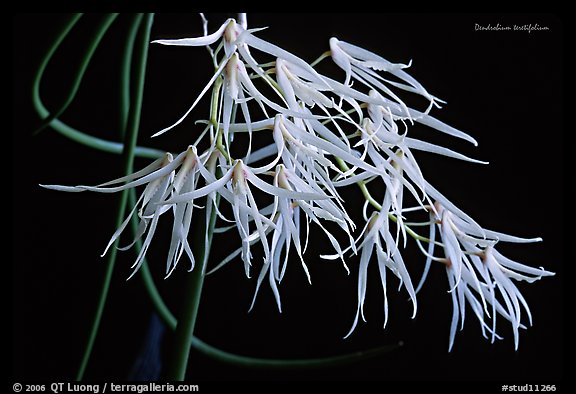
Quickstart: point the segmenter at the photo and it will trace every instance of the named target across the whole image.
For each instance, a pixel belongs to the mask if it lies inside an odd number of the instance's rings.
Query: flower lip
[[[232,17],[228,21],[224,30],[223,36],[226,41],[230,43],[234,42],[238,37],[241,32],[242,31],[238,28],[240,27]]]
[[[189,176],[191,171],[197,166],[199,160],[196,147],[191,145],[187,148],[184,159],[178,172],[175,178],[173,183],[173,187],[176,192],[180,192],[186,180]]]
[[[285,169],[285,165],[281,164],[277,166],[278,182],[278,186],[288,190],[293,190],[288,181],[287,175]]]
[[[242,194],[246,194],[246,186],[247,188],[246,179],[246,174],[242,160],[236,160],[235,165],[234,163],[232,174],[233,184],[234,190],[235,190]]]

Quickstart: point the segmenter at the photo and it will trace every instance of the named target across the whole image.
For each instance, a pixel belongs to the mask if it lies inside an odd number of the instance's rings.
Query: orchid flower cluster
[[[357,309],[348,337],[363,318],[369,263],[378,265],[384,296],[385,327],[388,319],[388,275],[396,276],[411,300],[414,317],[417,311],[417,295],[433,262],[441,265],[447,274],[447,290],[452,296],[453,312],[448,349],[452,348],[458,328],[462,329],[468,307],[478,319],[484,336],[497,340],[496,322],[499,315],[511,323],[517,349],[520,329],[531,323],[530,308],[514,282],[531,282],[554,274],[541,268],[532,268],[507,258],[497,250],[498,242],[537,242],[541,238],[525,239],[485,229],[427,182],[416,158],[416,151],[429,152],[459,160],[482,163],[447,148],[408,136],[415,123],[476,145],[474,138],[434,118],[430,113],[444,102],[431,94],[407,72],[410,64],[395,64],[354,44],[330,38],[328,51],[312,64],[257,36],[258,29],[248,29],[245,20],[229,19],[210,35],[205,24],[202,37],[153,41],[157,44],[207,48],[216,71],[185,114],[173,124],[155,134],[160,135],[181,124],[210,90],[210,118],[195,122],[203,128],[196,141],[179,154],[168,153],[146,167],[130,175],[95,186],[44,186],[60,191],[113,193],[131,188],[144,187],[134,208],[112,237],[104,254],[125,230],[132,216],[137,214],[140,222],[134,241],[121,249],[129,248],[140,238],[144,243],[132,267],[136,274],[151,244],[162,216],[170,216],[173,223],[165,273],[169,277],[185,254],[193,268],[207,272],[207,261],[198,262],[188,241],[193,215],[202,212],[207,223],[214,214],[224,224],[215,231],[239,233],[239,247],[211,271],[233,261],[241,261],[249,278],[253,269],[259,269],[252,307],[263,282],[267,280],[281,312],[279,285],[292,258],[297,260],[311,281],[305,255],[311,226],[324,234],[334,252],[321,258],[341,261],[349,274],[347,263],[351,255],[359,255]],[[347,211],[355,206],[347,204],[340,191],[353,184],[362,191],[364,224],[355,223]],[[401,255],[408,242],[414,241],[423,255],[423,266],[408,266]],[[316,65],[328,57],[344,72],[341,82],[318,72]],[[402,94],[418,97],[426,104],[419,110],[409,107],[401,98]],[[260,247],[264,259],[260,266],[252,253]],[[256,193],[263,194],[268,204],[257,203]],[[417,283],[413,276],[414,270],[423,272]],[[272,57],[272,62],[259,62],[258,57]],[[229,205],[231,214],[223,211],[222,202]],[[415,228],[427,229],[427,235],[418,234]],[[377,200],[372,194],[384,195]]]

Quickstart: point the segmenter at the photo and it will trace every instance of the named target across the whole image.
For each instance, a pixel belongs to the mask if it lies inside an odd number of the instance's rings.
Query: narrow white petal
[[[272,144],[268,145],[255,151],[251,153],[249,160],[242,160],[247,164],[251,164],[270,157],[278,153],[278,150],[276,144]]]
[[[343,337],[345,339],[349,337],[352,334],[356,327],[359,319],[360,312],[360,308],[358,307],[353,323],[351,328],[347,334]]]
[[[226,148],[228,152],[230,149],[230,136],[229,127],[232,120],[232,110],[234,105],[234,101],[232,97],[228,94],[224,93],[222,100],[223,101],[222,106],[222,112],[223,132]]]
[[[387,296],[386,273],[386,262],[387,258],[385,254],[380,247],[377,250],[377,257],[379,270],[384,297],[384,322],[383,327],[385,328],[387,324],[388,318],[388,300]]]
[[[220,65],[212,77],[196,99],[191,106],[180,119],[170,126],[161,130],[158,132],[152,135],[152,137],[156,137],[170,130],[181,123],[190,113],[195,107],[204,95],[209,89],[222,72],[227,63],[230,58],[225,58]]]
[[[321,136],[336,146],[337,146],[346,151],[350,151],[350,146],[349,146],[339,138],[330,130],[326,127],[320,122],[316,119],[310,119],[309,121],[315,131]]]
[[[134,207],[130,213],[114,233],[101,256],[102,257],[106,254],[111,245],[116,241],[122,232],[123,232],[127,225],[130,221],[138,206],[138,205],[142,199],[141,195]]]
[[[310,82],[309,85],[320,91],[332,90],[327,86],[326,86],[323,80],[324,76],[320,76],[318,79],[318,74],[310,71],[311,66],[306,63],[306,67],[301,67],[300,65],[290,62],[285,59],[277,59],[285,64],[290,72],[296,75],[301,78],[303,78]]]
[[[301,140],[344,160],[365,170],[370,171],[375,174],[386,175],[384,171],[376,168],[366,163],[350,153],[334,145],[327,141],[303,131],[300,130],[290,122],[286,121],[286,123],[291,133]]]
[[[409,112],[408,108],[404,102],[386,86],[379,81],[371,75],[373,71],[355,67],[353,70],[353,75],[355,79],[361,82],[371,89],[379,88],[381,91],[393,99],[395,103],[399,105],[405,115],[409,116]]]
[[[250,306],[248,312],[252,311],[253,308],[255,304],[256,298],[258,294],[259,290],[264,278],[270,267],[270,263],[267,263],[263,265],[263,266],[258,277],[256,287],[252,301]]]
[[[367,272],[368,266],[373,250],[373,243],[366,248],[363,249],[359,268],[358,281],[358,302],[360,309],[360,313],[364,321],[366,321],[364,313],[364,303],[366,295],[367,285]]]
[[[411,148],[419,150],[433,153],[466,161],[481,164],[490,164],[487,162],[470,158],[464,155],[441,146],[407,137],[404,140],[407,146]]]
[[[207,195],[222,188],[230,179],[232,174],[232,168],[222,177],[214,182],[194,191],[175,196],[163,202],[163,204],[173,204],[187,202]]]
[[[263,120],[250,122],[249,126],[247,123],[236,123],[230,124],[229,128],[230,132],[248,132],[250,127],[253,131],[257,131],[268,130],[272,129],[274,125],[274,118],[269,118]]]
[[[484,230],[487,237],[495,239],[502,242],[519,243],[528,243],[541,242],[542,238],[538,237],[534,238],[527,238],[514,236],[499,232],[488,230]]]
[[[175,170],[181,163],[174,161],[173,162],[162,168],[146,176],[139,179],[126,184],[122,186],[114,187],[100,187],[82,186],[78,186],[78,187],[89,191],[105,193],[113,193],[136,187],[141,185],[155,181],[167,176]]]
[[[268,219],[262,216],[259,211],[253,195],[250,188],[247,188],[247,195],[249,200],[253,218],[257,228],[264,251],[266,261],[269,261],[270,255],[270,249],[266,235],[264,226],[261,219]]]
[[[282,313],[282,310],[280,296],[278,288],[274,278],[274,273],[271,269],[269,275],[269,283],[272,289],[280,313]]]
[[[167,39],[155,40],[151,42],[165,45],[188,46],[206,46],[212,44],[222,37],[225,30],[228,25],[233,19],[230,18],[225,21],[217,31],[211,34],[200,37],[195,38],[175,39]]]
[[[472,143],[475,147],[478,145],[477,141],[469,135],[453,127],[446,124],[431,116],[413,109],[409,109],[410,117],[419,123],[420,123],[428,126],[446,134],[459,138],[460,138]]]
[[[450,328],[449,343],[449,352],[451,351],[454,343],[455,336],[457,329],[459,318],[459,310],[457,297],[455,292],[451,292],[451,295],[453,307],[452,319]],[[449,281],[449,285],[451,289],[454,288],[455,284],[449,268],[447,268],[447,272]]]
[[[160,215],[155,215],[151,222],[150,228],[147,235],[140,252],[135,262],[131,267],[133,271],[128,278],[128,280],[134,276],[139,269],[142,263],[144,258],[153,238],[157,226],[158,220]]]
[[[403,64],[397,63],[392,63],[378,55],[365,49],[347,42],[337,40],[337,43],[343,51],[352,56],[356,58],[360,59],[364,61],[370,61],[374,62],[373,66],[374,68],[377,64],[379,68],[384,71],[389,71],[407,68],[408,66]]]
[[[327,88],[330,88],[324,81],[322,77],[308,64],[301,59],[286,51],[253,35],[246,31],[245,31],[238,37],[237,41],[245,43],[252,47],[280,58],[284,59],[301,67],[317,78],[318,82],[327,85]]]
[[[494,256],[497,260],[499,264],[507,268],[513,269],[524,273],[534,275],[539,278],[543,276],[554,276],[555,273],[547,271],[542,268],[536,268],[525,265],[512,260],[503,255],[499,252],[493,248],[492,252]]]
[[[366,171],[363,172],[341,180],[335,181],[334,180],[333,185],[337,187],[341,187],[350,185],[355,184],[362,181],[368,179],[373,178],[376,176],[375,175]]]
[[[394,254],[394,256],[392,259],[395,263],[401,278],[404,283],[405,288],[409,294],[413,305],[413,313],[412,318],[415,318],[417,311],[417,303],[416,294],[412,284],[411,278],[407,270],[404,262],[402,258],[400,252]]]
[[[434,222],[431,222],[429,229],[429,239],[430,241],[428,246],[427,255],[425,266],[422,276],[418,285],[415,291],[416,295],[419,292],[425,282],[431,265],[433,253],[434,253],[435,244],[436,226]]]
[[[330,52],[332,60],[341,68],[345,71],[346,75],[344,85],[348,87],[350,85],[351,73],[351,59],[349,55],[345,53],[339,45],[339,41],[336,37],[329,38],[329,43],[331,51]]]
[[[425,192],[432,198],[436,200],[443,206],[450,211],[468,222],[473,225],[476,230],[479,234],[484,235],[485,233],[482,227],[478,224],[469,216],[457,207],[449,200],[430,184],[431,183],[425,182]]]
[[[271,195],[278,196],[284,198],[291,198],[297,200],[314,200],[329,199],[330,197],[326,195],[317,193],[307,193],[303,192],[291,191],[282,188],[276,187],[263,181],[255,175],[251,173],[248,173],[247,176],[248,181],[261,190]]]
[[[276,80],[279,86],[283,93],[283,95],[287,102],[289,108],[294,111],[299,108],[295,95],[294,89],[291,83],[290,83],[286,74],[287,72],[285,64],[285,61],[281,59],[276,59]]]
[[[286,103],[285,99],[281,92],[277,88],[271,81],[271,79],[265,72],[262,68],[251,55],[248,49],[245,45],[240,45],[238,48],[238,52],[241,54],[242,58],[268,85],[277,95],[284,103]],[[249,91],[251,90],[258,91],[251,82],[248,82],[245,86]],[[260,100],[263,96],[259,94],[254,97],[262,108],[264,112],[266,112]]]
[[[215,267],[206,273],[206,275],[209,275],[213,273],[218,270],[231,261],[238,256],[242,252],[242,248],[239,248],[233,252],[224,259]]]
[[[73,186],[53,185],[47,185],[39,184],[39,186],[50,190],[60,191],[69,192],[81,192],[86,191],[86,189],[79,186]]]
[[[98,187],[108,186],[112,185],[116,183],[121,183],[133,181],[133,180],[147,175],[155,171],[160,168],[163,161],[172,161],[172,159],[167,159],[168,154],[170,156],[172,155],[168,153],[163,157],[159,158],[144,168],[133,173],[120,178],[97,185]]]
[[[460,330],[463,330],[464,326],[465,316],[466,307],[465,300],[465,292],[468,288],[466,282],[461,282],[461,283],[457,288],[457,293],[458,301],[460,308],[460,320],[461,324],[460,326]]]

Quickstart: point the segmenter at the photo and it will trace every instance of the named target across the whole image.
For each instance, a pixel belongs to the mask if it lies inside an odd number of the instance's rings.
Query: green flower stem
[[[58,118],[68,107],[74,99],[77,93],[85,72],[94,54],[102,39],[114,21],[118,16],[117,12],[116,14],[111,14],[106,17],[99,27],[89,45],[82,59],[80,66],[77,71],[73,81],[72,86],[64,102],[57,111],[54,112],[43,121],[43,123],[37,131],[38,133],[47,126],[49,125],[52,120]]]
[[[184,296],[185,298],[181,316],[176,326],[174,343],[168,367],[167,376],[167,380],[180,381],[185,380],[190,355],[192,339],[199,307],[204,277],[199,266],[188,275]]]
[[[134,73],[135,77],[135,81],[133,94],[134,104],[128,118],[128,124],[125,142],[125,150],[123,154],[125,160],[124,165],[124,173],[128,174],[133,171],[134,155],[138,133],[141,113],[149,38],[153,19],[153,15],[149,14],[146,19],[136,60]],[[109,290],[111,280],[115,264],[117,251],[116,247],[118,242],[118,239],[112,247],[107,260],[107,264],[105,276],[87,345],[81,363],[77,376],[77,380],[82,380],[89,360],[92,352],[95,341],[100,325]],[[120,226],[124,217],[128,196],[128,192],[124,191],[121,195],[118,207],[118,211],[115,229]]]
[[[172,356],[168,367],[167,376],[167,380],[182,381],[185,379],[193,339],[193,335],[200,302],[201,294],[205,275],[200,262],[207,261],[210,251],[216,220],[216,209],[213,209],[210,216],[209,223],[205,221],[201,221],[201,225],[196,229],[194,243],[194,250],[196,251],[197,261],[195,269],[188,275],[185,287],[184,300],[181,316],[176,325],[175,330],[175,335]],[[207,205],[212,203],[208,197],[206,203]],[[209,234],[205,245],[205,234]],[[218,198],[215,203],[218,204]]]
[[[64,28],[58,37],[54,40],[52,45],[45,56],[42,60],[34,79],[32,86],[32,97],[33,105],[40,118],[44,120],[53,117],[44,105],[40,96],[40,86],[43,75],[48,64],[59,46],[83,14],[75,14]],[[68,125],[58,119],[54,118],[48,124],[55,130],[62,135],[74,141],[86,146],[103,151],[116,154],[121,154],[124,150],[124,144],[110,141],[91,136]],[[138,157],[149,158],[155,159],[163,156],[165,152],[155,149],[136,146],[133,153]]]

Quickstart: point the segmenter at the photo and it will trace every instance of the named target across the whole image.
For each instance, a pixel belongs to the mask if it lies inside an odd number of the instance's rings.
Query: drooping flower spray
[[[447,348],[453,349],[457,328],[463,328],[465,312],[469,308],[480,322],[482,333],[493,341],[498,338],[496,323],[498,314],[511,323],[515,349],[519,344],[519,330],[531,324],[530,308],[515,282],[532,282],[554,273],[515,262],[497,251],[499,242],[538,242],[540,238],[524,239],[483,228],[426,180],[427,169],[420,166],[416,157],[422,151],[466,161],[487,164],[449,149],[412,136],[411,129],[416,125],[476,144],[474,138],[431,115],[443,103],[409,74],[410,64],[396,64],[355,44],[331,38],[324,54],[312,64],[260,37],[259,28],[249,29],[244,13],[237,20],[229,19],[209,34],[206,20],[204,37],[153,40],[151,45],[184,46],[183,51],[207,47],[215,72],[180,119],[166,119],[167,126],[153,136],[175,131],[208,93],[211,99],[206,119],[198,119],[199,137],[194,141],[184,141],[182,153],[166,153],[141,170],[96,186],[43,186],[59,191],[112,193],[141,188],[139,198],[112,236],[104,254],[113,246],[135,215],[139,223],[131,247],[144,240],[130,274],[137,273],[155,236],[159,219],[168,218],[173,222],[165,273],[168,278],[185,257],[200,289],[203,276],[229,264],[242,263],[247,278],[255,277],[254,306],[260,287],[266,282],[272,289],[279,311],[283,309],[278,285],[290,265],[299,265],[312,283],[306,256],[308,232],[321,232],[335,252],[321,258],[340,261],[349,273],[350,256],[359,255],[357,309],[348,336],[352,334],[364,311],[369,264],[377,264],[384,295],[385,326],[388,320],[389,278],[396,277],[411,303],[413,317],[418,311],[417,297],[433,264],[443,268],[447,275],[446,285],[437,289],[450,292],[454,310]],[[208,258],[214,228],[239,236],[235,251],[213,267]],[[190,310],[186,315],[189,323],[181,334],[182,357],[170,378],[184,379],[190,344],[197,310]],[[202,215],[205,237],[199,254],[189,242],[194,215]],[[318,71],[317,64],[330,58],[345,74],[339,81]],[[343,198],[341,189],[356,184],[364,198],[361,205]],[[410,245],[423,253],[420,261],[405,260],[402,251]],[[421,109],[412,108],[400,97],[415,95],[427,102]],[[363,223],[352,220],[352,210],[363,210]],[[242,153],[234,144],[244,140]],[[197,309],[198,298],[189,305]],[[272,57],[271,63],[260,60]],[[269,144],[255,143],[261,139]]]

